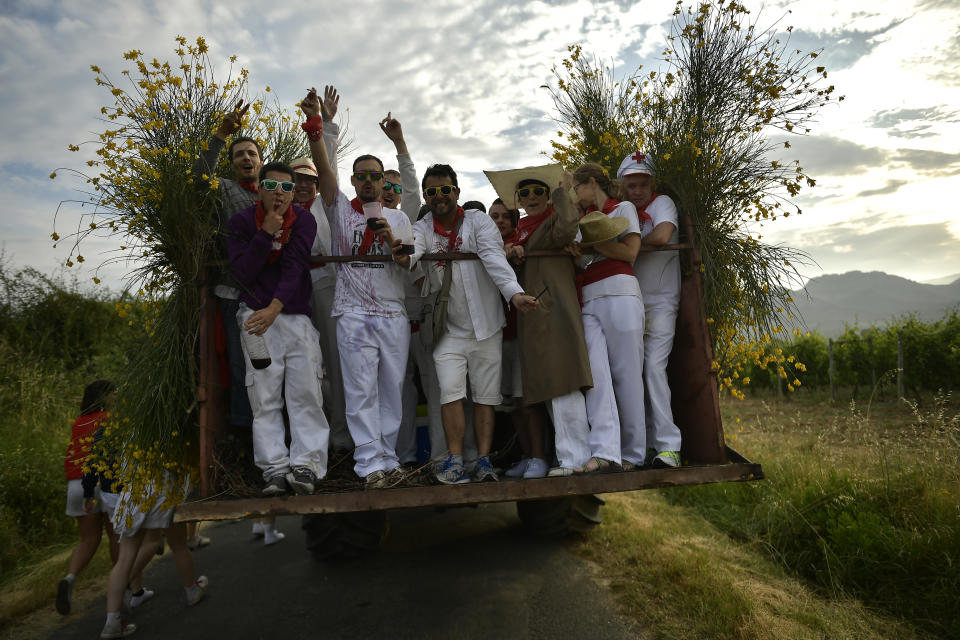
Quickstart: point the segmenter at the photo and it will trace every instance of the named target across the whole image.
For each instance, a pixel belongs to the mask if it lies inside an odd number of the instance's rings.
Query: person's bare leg
[[[528,425],[527,408],[521,407],[510,413],[510,418],[517,434],[517,438],[524,458],[530,457],[532,448],[531,443]]]
[[[134,563],[131,568],[128,581],[131,591],[136,592],[142,587],[142,572],[153,558],[158,544],[162,535],[162,530],[156,529],[148,529],[144,536]]]
[[[119,554],[119,537],[114,530],[112,523],[108,518],[104,517],[104,522],[108,538],[110,555],[112,564],[116,564]]]
[[[165,530],[166,539],[173,553],[175,567],[181,580],[183,587],[187,588],[193,585],[196,580],[192,555],[187,544],[187,529],[185,523],[178,523]]]
[[[474,427],[476,435],[478,454],[481,457],[489,455],[493,440],[494,430],[494,407],[490,405],[485,405],[474,402]]]
[[[111,570],[109,577],[107,596],[107,614],[118,612],[122,603],[123,596],[131,570],[137,557],[145,533],[142,529],[133,536],[120,536],[118,559]]]
[[[528,420],[528,436],[530,440],[530,457],[533,458],[545,459],[545,436],[548,418],[545,405],[541,403],[529,408],[527,412]]]
[[[103,513],[96,513],[76,517],[80,536],[80,541],[71,554],[69,565],[69,574],[77,575],[89,563],[98,548],[102,534]]]
[[[465,427],[465,418],[461,399],[441,405],[441,416],[449,454],[462,456]]]

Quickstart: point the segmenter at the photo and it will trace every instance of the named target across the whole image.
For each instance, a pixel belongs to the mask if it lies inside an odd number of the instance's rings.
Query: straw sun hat
[[[563,174],[563,167],[559,163],[525,168],[496,171],[484,171],[484,173],[500,198],[509,209],[519,209],[516,199],[517,186],[521,181],[530,179],[539,181],[548,186],[548,194],[560,185]]]
[[[579,225],[582,237],[579,245],[588,246],[615,239],[629,227],[629,222],[626,218],[618,217],[611,217],[599,211],[594,211],[580,218]]]

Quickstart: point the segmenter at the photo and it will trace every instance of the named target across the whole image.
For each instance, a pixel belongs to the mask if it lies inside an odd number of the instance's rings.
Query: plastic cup
[[[378,229],[381,225],[375,221],[382,216],[382,207],[379,201],[374,202],[368,202],[363,204],[362,206],[365,217],[367,221],[367,226],[372,229]]]

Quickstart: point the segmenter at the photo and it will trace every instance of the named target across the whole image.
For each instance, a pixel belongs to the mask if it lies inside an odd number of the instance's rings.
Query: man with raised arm
[[[409,329],[403,303],[409,256],[400,254],[400,242],[394,239],[394,229],[398,237],[407,236],[408,218],[398,211],[385,209],[368,224],[363,207],[378,209],[384,182],[384,167],[379,158],[363,154],[354,160],[351,182],[357,196],[351,200],[339,188],[322,139],[322,123],[319,97],[313,88],[300,104],[308,120],[303,124],[318,173],[319,192],[331,230],[333,255],[386,256],[388,260],[339,262],[332,315],[337,316],[337,336],[343,375],[347,424],[354,442],[355,471],[371,489],[391,484],[399,466],[396,445],[402,411],[401,390],[409,342]]]
[[[253,419],[247,392],[244,360],[240,344],[240,331],[235,320],[239,304],[237,283],[228,269],[224,269],[218,275],[214,289],[217,298],[226,336],[226,353],[231,373],[229,425],[249,429]],[[235,214],[248,208],[258,199],[258,175],[262,165],[262,155],[259,145],[253,138],[241,136],[233,139],[228,148],[228,154],[236,180],[225,178],[218,180],[219,210],[219,226],[224,238],[228,229],[229,221]],[[207,149],[201,152],[193,167],[192,174],[203,181],[205,188],[216,172],[219,156],[225,146],[227,138],[239,129],[243,118],[250,106],[240,102],[232,112],[226,115],[216,131],[207,141]],[[220,244],[221,255],[225,257],[227,252],[225,244]]]
[[[336,337],[336,319],[332,314],[336,277],[336,266],[331,263],[313,263],[310,272],[313,290],[311,296],[312,322],[320,334],[325,374],[328,387],[323,396],[330,420],[330,450],[345,452],[352,451],[354,445],[349,433],[346,422],[341,366]],[[317,168],[311,158],[305,157],[290,162],[295,174],[294,202],[311,212],[317,224],[317,233],[311,251],[312,259],[331,254],[331,230],[322,204],[317,197],[319,185]],[[321,108],[323,125],[323,139],[331,166],[336,173],[339,127],[333,120],[338,110],[339,96],[334,87],[327,87]]]
[[[474,411],[474,425],[479,456],[474,474],[475,481],[498,480],[489,458],[493,438],[495,406],[501,403],[501,341],[505,318],[502,306],[497,299],[501,296],[523,313],[536,308],[539,303],[524,292],[506,259],[500,234],[494,222],[480,210],[465,210],[458,205],[459,191],[456,173],[449,165],[433,165],[425,172],[422,183],[423,195],[431,211],[415,224],[415,247],[411,267],[426,253],[471,252],[479,255],[479,260],[431,261],[425,265],[430,290],[446,298],[445,330],[434,345],[433,355],[441,391],[441,413],[449,454],[437,470],[436,479],[443,484],[458,484],[471,481],[462,462],[465,421],[462,401],[466,394],[466,380],[469,373]],[[435,315],[434,322],[442,320]]]

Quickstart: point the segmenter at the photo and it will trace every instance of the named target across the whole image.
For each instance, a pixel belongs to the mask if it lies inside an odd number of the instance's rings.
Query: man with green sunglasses
[[[402,410],[401,389],[406,364],[410,333],[403,302],[409,256],[399,254],[400,241],[393,236],[408,236],[409,220],[399,211],[383,208],[380,201],[385,180],[383,163],[373,155],[361,155],[354,160],[351,182],[357,196],[351,200],[340,190],[321,138],[320,100],[314,89],[301,102],[301,109],[308,118],[303,125],[318,173],[319,194],[331,229],[333,255],[388,257],[367,261],[361,260],[339,263],[333,310],[337,320],[337,337],[343,376],[347,424],[354,442],[355,473],[371,488],[382,488],[397,481],[399,464],[396,448]],[[366,212],[379,209],[371,218],[376,228],[368,225]]]
[[[310,249],[316,235],[316,222],[309,212],[293,203],[294,170],[284,163],[270,162],[261,169],[259,187],[260,198],[255,205],[231,217],[228,244],[231,269],[240,285],[240,307],[235,320],[242,331],[249,335],[262,337],[269,355],[267,367],[255,368],[246,340],[242,344],[247,366],[247,390],[253,410],[253,446],[255,463],[261,469],[265,483],[263,494],[273,495],[285,492],[289,485],[299,494],[313,494],[317,481],[326,475],[329,429],[322,407],[322,395],[316,378],[323,363],[319,337],[310,320],[311,282],[308,265]],[[285,443],[284,404],[287,410],[291,440],[289,449]]]

